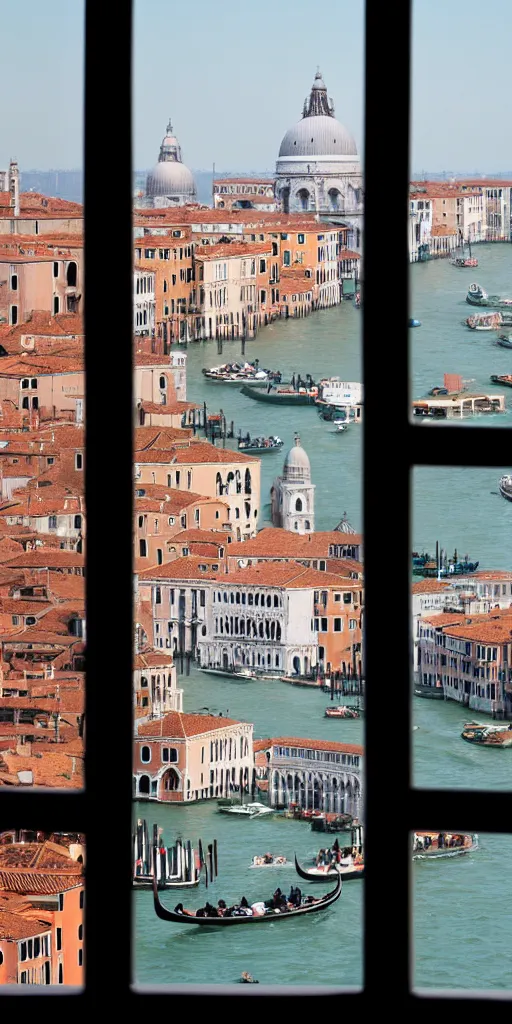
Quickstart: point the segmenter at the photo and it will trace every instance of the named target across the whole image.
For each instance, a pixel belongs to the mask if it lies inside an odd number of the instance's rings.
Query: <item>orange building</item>
[[[147,235],[134,239],[135,257],[139,269],[154,273],[155,282],[155,331],[167,343],[177,340],[186,340],[197,336],[194,330],[194,316],[197,312],[197,299],[194,269],[192,237],[190,228],[178,228],[169,235]]]
[[[9,842],[0,844],[0,966],[0,984],[43,984],[81,986],[83,982],[84,958],[83,923],[84,893],[84,865],[85,849],[81,842],[71,843],[67,846],[52,841],[15,843]]]
[[[44,241],[35,236],[10,236],[0,241],[0,323],[15,325],[26,318],[34,310],[46,310],[52,314],[81,312],[83,299],[83,239],[79,236],[45,237]]]
[[[138,487],[136,491],[134,514],[134,554],[138,570],[160,564],[180,555],[182,550],[176,551],[176,536],[185,531],[202,536],[203,544],[205,536],[213,541],[219,536],[223,545],[227,544],[226,532],[231,534],[232,527],[228,519],[229,508],[226,502],[194,493],[150,484]],[[187,538],[186,548],[194,547]]]

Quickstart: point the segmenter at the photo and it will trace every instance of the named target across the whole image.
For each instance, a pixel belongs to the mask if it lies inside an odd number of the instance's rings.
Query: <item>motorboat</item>
[[[414,318],[409,318],[408,324],[409,328],[421,327],[421,321],[418,320]]]
[[[360,710],[356,707],[344,706],[339,706],[335,707],[327,707],[325,710],[325,717],[347,719],[359,719],[361,716]]]
[[[360,859],[354,858],[351,854],[348,858],[342,858],[340,862],[328,865],[317,866],[307,869],[301,866],[295,855],[295,868],[299,876],[305,880],[315,882],[324,881],[329,878],[340,877],[345,881],[360,879],[364,878],[364,861],[361,854]]]
[[[498,384],[509,387],[512,387],[512,374],[505,374],[501,375],[490,375],[490,381],[495,384]]]
[[[286,857],[276,856],[272,853],[265,853],[261,856],[253,857],[253,861],[250,867],[282,867],[289,866],[289,862]]]
[[[512,475],[505,475],[500,478],[498,485],[501,496],[510,501],[512,501]]]
[[[461,734],[461,738],[473,744],[498,748],[503,748],[512,746],[512,724],[503,726],[470,722],[465,725]]]
[[[499,311],[487,314],[475,314],[470,316],[465,320],[463,321],[463,325],[468,327],[469,329],[479,331],[489,331],[496,330],[502,326],[502,317]]]
[[[333,421],[333,424],[336,428],[336,432],[342,432],[347,430],[349,425],[347,421],[338,419]]]
[[[272,387],[269,383],[267,391],[260,390],[244,385],[241,389],[241,394],[261,402],[266,402],[270,404],[283,405],[313,405],[318,396],[318,388],[314,385],[296,388],[290,387]]]
[[[203,369],[203,374],[208,380],[222,383],[235,384],[243,383],[248,386],[264,386],[270,383],[282,383],[282,373],[259,367],[259,361],[255,359],[254,363],[246,362],[242,363],[236,362],[223,364],[209,369]]]
[[[413,836],[413,851],[412,860],[455,856],[464,854],[478,849],[478,835],[469,833],[429,832],[415,832]]]
[[[260,803],[257,802],[253,803],[223,806],[219,806],[217,810],[221,813],[230,814],[237,816],[249,818],[253,818],[274,813],[274,809]]]
[[[450,261],[451,265],[452,265],[458,268],[474,268],[478,266],[478,259],[471,257],[456,257]]]
[[[472,283],[469,287],[466,297],[466,301],[470,304],[478,306],[494,307],[499,309],[503,308],[507,309],[512,307],[512,299],[504,298],[498,295],[489,295],[481,286],[476,283]]]
[[[277,436],[251,438],[247,434],[246,437],[238,439],[238,450],[247,454],[253,454],[260,455],[281,450],[284,442]]]
[[[197,916],[194,911],[185,911],[180,903],[173,911],[165,907],[161,901],[157,887],[154,882],[153,891],[155,912],[160,919],[172,923],[211,927],[226,927],[238,925],[254,925],[263,923],[283,921],[321,911],[333,905],[341,897],[342,887],[342,875],[337,872],[336,887],[317,900],[309,895],[300,897],[300,905],[289,909],[283,910],[269,906],[262,900],[259,904],[260,912],[256,913],[252,908],[248,908],[247,913],[236,913],[232,915],[219,917]]]
[[[496,344],[502,347],[508,348],[512,348],[512,333],[501,333],[496,340]]]

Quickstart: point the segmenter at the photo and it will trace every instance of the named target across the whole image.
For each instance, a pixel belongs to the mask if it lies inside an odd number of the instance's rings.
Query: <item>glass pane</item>
[[[84,498],[84,301],[83,216],[81,170],[83,137],[83,70],[84,3],[67,5],[55,0],[44,5],[28,4],[26,21],[15,5],[6,10],[3,28],[4,72],[13,81],[18,78],[19,56],[23,50],[25,72],[6,106],[0,158],[0,488],[0,617],[2,637],[2,671],[0,681],[0,778],[8,785],[79,789],[83,786],[84,725],[85,603],[84,580],[86,516]]]
[[[414,470],[412,589],[414,672],[413,722],[414,780],[418,786],[508,789],[512,786],[508,756],[501,757],[482,747],[512,745],[512,685],[510,650],[512,622],[512,567],[510,543],[510,500],[512,493],[507,472],[498,468],[421,467]]]
[[[189,60],[177,53],[170,76],[166,48],[153,33],[162,6],[155,1],[136,6],[135,148],[134,327],[136,338],[135,520],[134,534],[137,593],[134,772],[135,980],[141,984],[233,984],[245,970],[264,985],[357,985],[361,983],[361,834],[362,794],[362,555],[360,482],[362,395],[360,329],[362,203],[362,6],[344,23],[346,61],[315,68],[318,52],[325,52],[324,27],[313,25],[306,43],[301,21],[264,3],[257,13],[276,28],[276,18],[302,58],[291,71],[274,70],[267,84],[271,105],[256,99],[243,68],[259,58],[260,46],[233,4],[223,4],[233,43],[227,104],[217,104],[215,119],[198,119],[196,104],[186,104],[180,82],[190,78]],[[343,887],[342,904],[316,916],[314,950],[300,922],[280,938],[279,928],[227,931],[219,958],[201,928],[157,919],[150,889],[154,824],[157,828],[157,877],[189,888],[161,890],[162,905],[195,910],[206,905],[265,904],[279,887],[288,896],[293,886],[316,898],[333,890],[339,874],[317,854],[327,846],[355,877]],[[219,14],[203,11],[203,28],[213,42],[194,69],[191,97],[210,94],[218,73]],[[185,37],[196,28],[196,13],[176,12],[175,32]],[[320,824],[355,825],[344,832],[312,832],[312,812]],[[352,939],[336,957],[341,913]],[[302,870],[325,883],[317,885],[295,872],[294,853]],[[338,7],[326,15],[339,25]],[[253,826],[238,819],[258,816]]]
[[[412,867],[414,928],[414,965],[413,984],[416,989],[430,991],[437,989],[503,990],[510,987],[511,960],[509,943],[510,927],[510,900],[503,890],[503,865],[509,863],[512,852],[512,837],[508,835],[488,834],[479,835],[441,833],[441,847],[438,832],[416,833],[414,859]]]
[[[437,44],[437,20],[432,18],[432,3],[418,0],[413,4],[411,146],[411,180],[409,202],[410,304],[410,347],[412,362],[412,415],[415,422],[427,425],[433,422],[463,422],[468,425],[511,426],[511,416],[509,351],[512,346],[512,258],[511,239],[512,184],[509,155],[498,131],[493,131],[490,140],[475,139],[474,111],[489,111],[489,125],[499,125],[508,115],[506,34],[498,38],[503,13],[499,2],[492,0],[486,8],[486,29],[479,48],[479,76],[464,76],[464,103],[460,102],[461,65],[442,60],[437,65],[431,85],[425,89],[425,67],[430,66]],[[446,32],[455,31],[458,55],[472,51],[472,19],[463,0],[455,0],[443,21]],[[478,10],[473,0],[468,9]]]
[[[0,985],[49,985],[82,988],[84,975],[85,836],[75,833],[50,833],[29,829],[0,831]]]

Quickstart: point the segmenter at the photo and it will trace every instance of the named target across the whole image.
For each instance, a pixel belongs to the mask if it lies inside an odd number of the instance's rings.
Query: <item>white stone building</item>
[[[269,740],[255,740],[254,747],[257,774],[268,779],[269,804],[274,807],[287,807],[291,802],[306,810],[318,810],[330,813],[347,813],[358,819],[363,815],[362,771],[363,748],[352,744],[346,744],[335,741],[322,741],[292,737],[280,737]]]
[[[296,563],[275,563],[267,565],[260,564],[218,577],[216,582],[209,582],[206,604],[206,636],[198,635],[197,643],[201,667],[234,671],[247,668],[267,674],[307,676],[316,668],[318,660],[318,639],[314,623],[314,591],[307,581],[308,570]]]
[[[271,491],[272,522],[274,526],[283,528],[301,534],[314,532],[314,498],[315,486],[311,481],[311,470],[309,458],[300,443],[300,436],[295,434],[295,443],[288,453],[285,459],[282,476],[275,479]]]
[[[328,97],[321,73],[317,71],[309,98],[305,101],[301,120],[286,132],[280,147],[276,168],[276,196],[281,203],[284,212],[313,212],[323,217],[339,219],[353,228],[353,234],[349,241],[350,248],[360,249],[363,217],[363,182],[360,162],[355,141],[349,132],[334,116],[334,105]]]

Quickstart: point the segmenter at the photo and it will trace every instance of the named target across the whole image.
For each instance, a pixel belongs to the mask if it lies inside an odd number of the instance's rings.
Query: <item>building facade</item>
[[[256,757],[260,764],[260,774],[268,779],[269,804],[274,807],[287,807],[292,803],[306,810],[316,810],[334,813],[347,813],[358,819],[363,813],[362,780],[363,748],[356,745],[291,737],[281,737],[268,740],[256,740],[254,746]]]
[[[156,721],[139,725],[134,744],[134,796],[163,802],[184,803],[230,795],[236,789],[246,789],[251,786],[254,761],[252,724],[218,716],[173,712]]]

